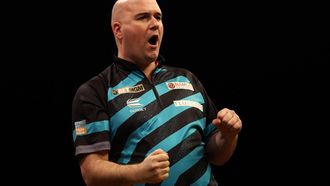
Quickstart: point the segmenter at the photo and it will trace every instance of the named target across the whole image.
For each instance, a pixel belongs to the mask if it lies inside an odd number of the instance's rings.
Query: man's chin
[[[157,54],[148,55],[147,58],[148,63],[149,62],[153,62],[157,60],[158,56],[158,52]]]

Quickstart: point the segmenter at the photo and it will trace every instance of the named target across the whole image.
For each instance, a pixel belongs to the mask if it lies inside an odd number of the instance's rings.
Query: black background
[[[237,150],[230,161],[222,167],[215,167],[215,177],[225,186],[248,184],[258,185],[303,183],[317,185],[329,181],[326,171],[329,164],[327,125],[328,125],[329,66],[329,14],[324,4],[273,2],[275,3],[227,3],[203,1],[174,1],[163,0],[158,2],[162,8],[165,31],[161,52],[165,56],[167,64],[186,68],[193,72],[204,85],[209,95],[219,108],[228,107],[236,110],[243,120],[243,129],[239,139]],[[71,133],[71,102],[78,86],[108,66],[115,51],[115,46],[109,23],[112,1],[75,1],[17,2],[5,6],[3,33],[3,57],[1,65],[1,75],[4,81],[1,90],[3,94],[2,136],[4,160],[11,159],[5,167],[6,172],[22,179],[7,179],[12,183],[20,182],[45,185],[56,184],[83,185],[80,174],[78,164],[75,159]]]

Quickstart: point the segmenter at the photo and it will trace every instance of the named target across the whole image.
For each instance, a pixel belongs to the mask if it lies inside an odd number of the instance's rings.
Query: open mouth
[[[158,40],[158,35],[153,35],[148,41],[148,43],[152,45],[156,45]]]

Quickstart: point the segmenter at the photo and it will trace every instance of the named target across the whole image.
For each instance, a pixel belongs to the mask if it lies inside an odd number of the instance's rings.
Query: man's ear
[[[119,22],[114,22],[112,26],[112,29],[115,37],[119,39],[121,39],[122,38],[121,25]]]

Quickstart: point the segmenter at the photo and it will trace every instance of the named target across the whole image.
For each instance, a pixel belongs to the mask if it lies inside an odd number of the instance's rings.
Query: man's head
[[[112,17],[111,22],[112,28],[118,49],[118,57],[131,61],[140,65],[147,65],[152,62],[156,60],[158,56],[163,35],[162,13],[156,1],[157,0],[118,0],[115,4],[112,11]]]

